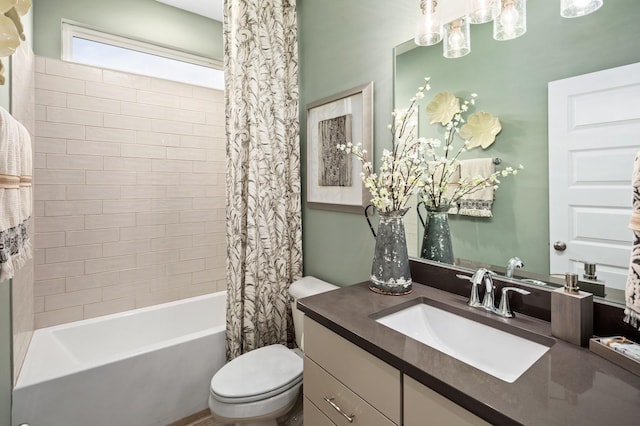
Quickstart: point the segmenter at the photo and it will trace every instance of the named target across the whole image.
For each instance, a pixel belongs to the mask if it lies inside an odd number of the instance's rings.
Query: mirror
[[[640,36],[640,27],[635,24],[640,18],[640,6],[634,0],[622,0],[586,17],[568,20],[560,17],[557,4],[549,2],[532,2],[527,5],[528,32],[516,40],[499,42],[492,39],[492,23],[471,27],[471,54],[457,59],[444,59],[441,44],[419,48],[410,40],[395,49],[395,108],[405,108],[425,77],[431,77],[431,89],[422,103],[419,118],[419,135],[438,138],[438,128],[429,125],[424,107],[433,96],[445,90],[465,98],[477,92],[476,111],[487,111],[499,117],[503,127],[494,144],[484,151],[477,149],[467,153],[467,158],[492,157],[502,159],[499,167],[525,165],[519,175],[503,178],[495,196],[491,219],[449,215],[456,264],[469,267],[488,266],[504,273],[509,258],[517,255],[526,266],[515,273],[529,279],[561,284],[564,271],[550,271],[549,201],[548,116],[547,82],[611,68],[640,61],[640,52],[634,43]],[[423,232],[416,214],[406,217],[411,256],[418,256]],[[607,300],[624,302],[622,286],[606,289]],[[583,265],[576,262],[574,272],[583,275]],[[595,256],[590,262],[605,264]]]

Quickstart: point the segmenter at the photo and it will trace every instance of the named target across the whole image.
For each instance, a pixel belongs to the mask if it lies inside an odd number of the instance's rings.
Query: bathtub
[[[13,426],[27,423],[31,426],[126,426],[165,425],[207,408],[210,381],[213,375],[225,363],[225,313],[226,291],[212,294],[72,323],[35,330],[13,394],[12,421]]]

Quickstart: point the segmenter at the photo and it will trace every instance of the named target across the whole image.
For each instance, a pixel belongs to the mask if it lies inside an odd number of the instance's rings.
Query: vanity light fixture
[[[526,0],[502,0],[502,7],[500,15],[493,21],[493,38],[500,41],[507,40],[511,40],[521,36],[526,32]]]
[[[437,0],[420,0],[420,11],[417,19],[416,34],[414,40],[417,45],[424,46],[428,46],[436,44],[442,40],[443,34],[443,28],[436,15]]]
[[[449,23],[444,26],[444,32],[443,55],[447,58],[458,58],[467,55],[470,51],[470,28],[468,16],[464,16]]]
[[[470,24],[480,24],[489,22],[495,19],[500,14],[502,2],[501,0],[468,0],[468,8],[469,12],[468,16]]]
[[[565,18],[581,17],[591,13],[599,9],[603,4],[603,0],[561,0],[561,16]]]

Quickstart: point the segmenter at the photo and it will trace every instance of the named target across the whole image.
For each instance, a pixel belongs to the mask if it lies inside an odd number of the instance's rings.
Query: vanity
[[[370,291],[366,282],[299,300],[298,307],[305,313],[304,420],[306,425],[424,425],[428,424],[567,425],[637,424],[640,414],[640,378],[588,350],[551,337],[551,327],[548,321],[518,313],[510,320],[466,305],[469,297],[434,288],[426,274],[420,278],[425,285],[414,282],[414,292],[404,296],[382,296]],[[548,350],[511,383],[470,365],[418,341],[379,322],[380,318],[408,307],[423,303],[546,346]]]

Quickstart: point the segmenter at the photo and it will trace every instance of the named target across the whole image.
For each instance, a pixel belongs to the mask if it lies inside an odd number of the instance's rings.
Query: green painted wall
[[[488,219],[450,216],[455,256],[505,266],[510,257],[517,255],[524,261],[527,270],[549,274],[548,168],[547,82],[640,61],[640,49],[637,43],[640,38],[640,3],[636,0],[618,0],[605,3],[601,10],[588,16],[576,19],[561,19],[556,2],[531,2],[527,3],[528,31],[523,37],[511,41],[497,42],[492,39],[492,24],[471,27],[472,52],[468,56],[453,60],[442,57],[442,46],[421,47],[398,56],[396,100],[402,105],[415,93],[416,87],[425,75],[432,76],[432,89],[425,101],[444,89],[466,97],[473,91],[479,94],[476,110],[488,111],[500,117],[503,129],[492,146],[483,153],[480,148],[469,152],[467,157],[499,157],[504,161],[502,166],[523,164],[526,169],[514,177],[503,178],[493,208],[494,218]],[[421,123],[421,135],[438,137],[437,128],[424,119]],[[427,118],[423,109],[421,118]]]
[[[61,59],[61,22],[62,18],[74,21],[115,34],[158,43],[178,49],[214,59],[222,59],[222,23],[151,0],[33,0],[35,29],[34,50],[36,55]]]
[[[553,80],[639,61],[640,3],[635,0],[618,0],[605,3],[602,9],[590,16],[569,20],[561,19],[556,2],[537,1],[528,3],[529,31],[520,39],[504,42],[492,41],[490,24],[472,27],[472,52],[467,57],[449,60],[442,58],[442,46],[414,49],[401,60],[412,61],[419,66],[399,97],[405,101],[413,93],[424,76],[433,77],[432,95],[441,90],[449,90],[464,95],[473,91],[480,94],[479,107],[499,115],[505,126],[496,143],[487,154],[501,157],[507,163],[524,164],[526,169],[516,177],[505,178],[497,194],[495,218],[491,220],[452,220],[456,256],[463,257],[479,249],[492,254],[491,263],[503,264],[511,255],[520,255],[528,266],[548,270],[548,261],[546,83]],[[389,143],[389,135],[386,129],[393,106],[392,48],[413,37],[415,1],[391,2],[385,1],[299,0],[299,25],[302,149],[305,160],[305,104],[368,81],[374,81],[375,120],[374,137],[376,159]],[[363,216],[314,210],[304,206],[304,272],[342,285],[367,280],[374,243]]]

